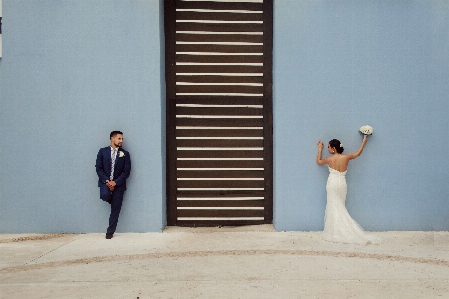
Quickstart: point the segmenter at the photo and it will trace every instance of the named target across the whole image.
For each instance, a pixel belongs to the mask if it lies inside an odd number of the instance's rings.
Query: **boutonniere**
[[[119,152],[119,157],[121,157],[125,156],[124,152],[122,151]]]

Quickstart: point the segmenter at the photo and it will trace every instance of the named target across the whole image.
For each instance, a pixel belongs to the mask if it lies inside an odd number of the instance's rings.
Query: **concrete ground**
[[[271,226],[258,226],[227,228],[187,228],[169,227],[162,233],[117,233],[112,240],[106,240],[103,234],[34,235],[0,235],[0,298],[208,298],[449,298],[449,232],[384,232],[379,234],[387,238],[389,243],[378,245],[349,245],[332,243],[322,240],[318,232],[275,232]]]

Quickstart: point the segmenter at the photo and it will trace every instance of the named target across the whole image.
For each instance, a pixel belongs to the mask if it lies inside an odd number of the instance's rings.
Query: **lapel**
[[[111,171],[111,147],[109,146],[104,148],[104,156],[106,157],[105,162],[106,162],[105,169],[107,173],[110,173]]]

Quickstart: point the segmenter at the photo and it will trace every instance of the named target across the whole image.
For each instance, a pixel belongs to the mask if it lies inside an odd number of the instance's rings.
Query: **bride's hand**
[[[320,139],[318,142],[318,149],[323,149],[324,146],[322,141]]]

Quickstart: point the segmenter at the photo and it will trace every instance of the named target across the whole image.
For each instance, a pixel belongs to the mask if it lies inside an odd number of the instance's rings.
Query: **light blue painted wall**
[[[366,230],[449,230],[449,163],[445,157],[449,142],[444,129],[448,127],[449,61],[449,5],[447,1],[324,1],[274,0],[274,223],[277,230],[321,230],[323,226],[327,169],[315,164],[317,139],[340,138],[347,151],[355,151],[361,142],[357,131],[361,125],[370,124],[376,129],[362,156],[351,163],[348,175],[349,192],[347,203],[349,212]],[[132,153],[133,167],[118,228],[120,232],[160,231],[165,225],[165,127],[162,0],[3,0],[3,58],[0,63],[0,232],[104,232],[107,225],[108,206],[99,199],[94,164],[98,149],[109,144],[108,135],[111,130],[119,129],[125,132],[125,148]]]
[[[109,205],[100,200],[95,169],[95,159],[99,148],[109,145],[109,133],[116,129],[123,131],[125,139],[124,148],[130,151],[133,163],[117,232],[161,231],[166,222],[165,202],[164,129],[164,95],[163,50],[163,17],[161,0],[81,0],[77,1],[41,0],[3,0],[3,56],[0,67],[1,84],[0,137],[0,233],[21,232],[51,233],[60,232],[105,232],[109,214]]]
[[[322,138],[326,143],[334,137],[341,140],[347,152],[356,151],[361,141],[357,131],[364,124],[372,125],[375,131],[361,157],[351,162],[347,176],[348,186],[347,206],[351,215],[367,230],[449,230],[449,162],[446,157],[449,144],[446,129],[449,125],[449,1],[316,1],[276,0],[274,15],[274,146],[275,226],[277,230],[322,230],[326,196],[325,187],[328,169],[315,163],[317,141]]]

